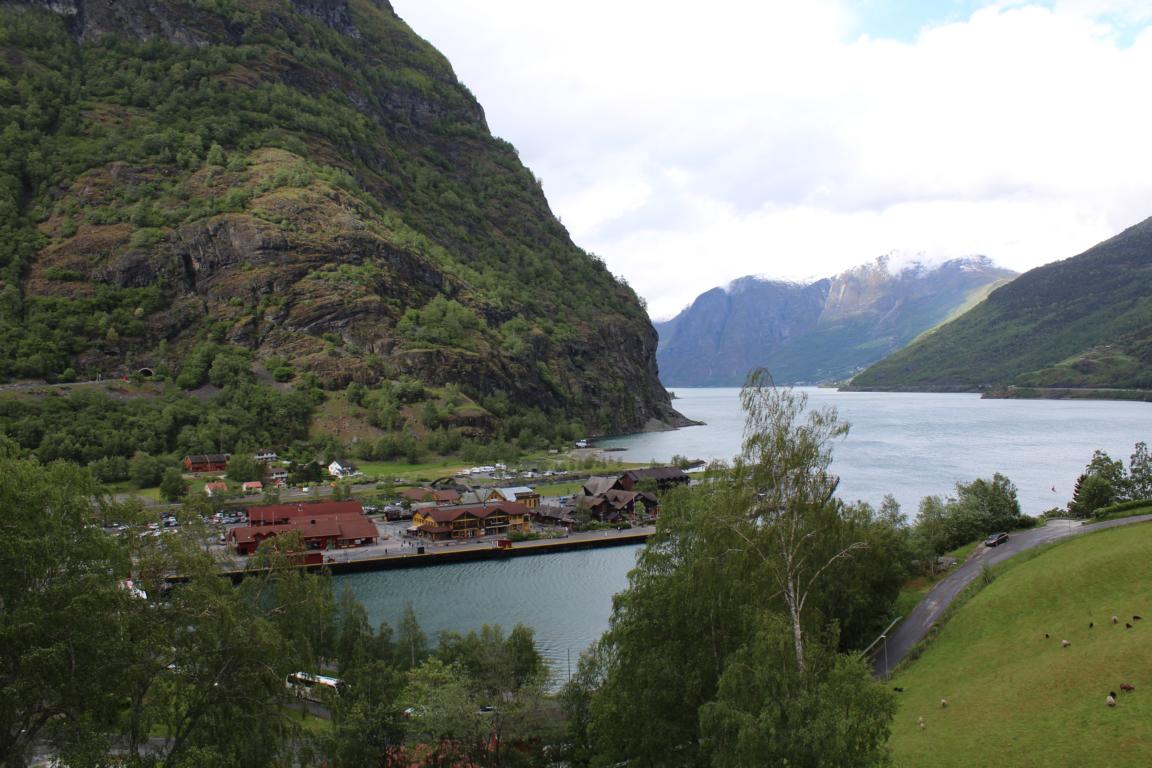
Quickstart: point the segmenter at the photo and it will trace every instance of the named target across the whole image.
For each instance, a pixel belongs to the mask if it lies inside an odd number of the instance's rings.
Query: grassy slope
[[[885,390],[970,389],[1011,383],[1072,386],[1147,387],[1152,381],[1152,355],[1147,347],[1152,306],[1148,297],[1152,278],[1152,219],[1135,226],[1076,257],[1036,268],[991,293],[988,299],[954,321],[939,328],[857,376],[852,383],[852,388]]]
[[[1137,524],[1071,540],[1009,570],[962,608],[920,660],[891,681],[904,689],[891,740],[897,766],[1125,766],[1152,765],[1152,596],[1147,588],[1152,578],[1152,526]],[[1104,706],[1108,691],[1118,691],[1122,681],[1136,685],[1135,693],[1122,695],[1115,710]],[[1129,619],[1134,613],[1147,617],[1130,630],[1108,623],[1113,614]],[[915,721],[923,715],[927,728],[919,731]],[[949,708],[940,709],[940,697],[948,698]],[[1060,639],[1068,639],[1073,645],[1062,649]]]

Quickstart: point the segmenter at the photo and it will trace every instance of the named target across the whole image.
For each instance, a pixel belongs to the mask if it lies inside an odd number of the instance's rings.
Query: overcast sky
[[[514,143],[577,244],[599,255],[647,300],[652,319],[670,318],[703,291],[749,273],[795,280],[824,277],[890,252],[932,260],[981,253],[1017,271],[1069,257],[1152,214],[1152,1],[1068,0],[987,3],[969,0],[659,0],[391,0],[398,14],[450,59],[458,76],[483,103],[492,132]]]

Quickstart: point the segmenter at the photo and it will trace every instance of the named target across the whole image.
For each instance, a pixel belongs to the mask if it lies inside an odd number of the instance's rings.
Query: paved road
[[[964,588],[979,575],[985,564],[992,565],[1003,561],[1022,551],[1065,537],[1113,527],[1141,522],[1152,521],[1152,515],[1143,515],[1089,525],[1081,525],[1078,521],[1061,519],[1051,520],[1044,527],[1012,534],[1007,543],[991,549],[982,546],[967,560],[934,587],[907,617],[878,644],[872,653],[874,674],[882,678],[903,659],[911,648],[925,636],[944,611]]]

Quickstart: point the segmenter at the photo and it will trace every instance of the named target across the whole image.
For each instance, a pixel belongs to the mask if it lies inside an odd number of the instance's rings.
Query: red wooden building
[[[227,470],[228,456],[224,454],[205,454],[203,455],[189,455],[184,457],[183,464],[186,470],[193,473],[208,472],[218,472]]]

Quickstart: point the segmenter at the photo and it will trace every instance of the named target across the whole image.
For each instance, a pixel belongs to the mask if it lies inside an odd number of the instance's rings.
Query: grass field
[[[1152,525],[1141,524],[1092,534],[1058,543],[1037,556],[1012,565],[1011,561],[994,581],[959,610],[920,659],[892,679],[891,685],[902,687],[891,743],[897,767],[906,768],[961,766],[1133,766],[1152,766]],[[1134,693],[1121,694],[1116,708],[1106,707],[1105,697],[1126,682],[1137,687]],[[917,717],[924,717],[925,729],[917,728]],[[1112,615],[1121,617],[1118,626],[1109,623]],[[940,698],[946,698],[950,706],[941,709]]]

